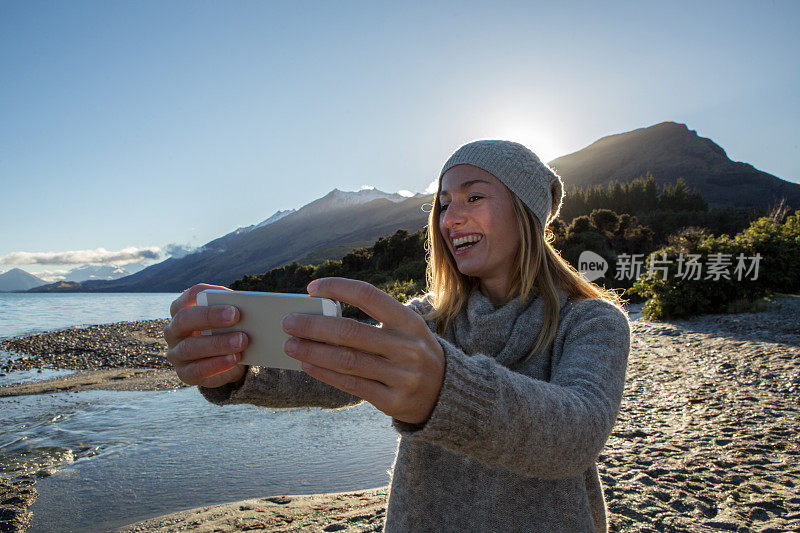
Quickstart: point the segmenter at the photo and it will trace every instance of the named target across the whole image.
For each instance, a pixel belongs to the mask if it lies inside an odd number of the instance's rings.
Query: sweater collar
[[[477,287],[471,292],[465,309],[455,318],[450,340],[456,343],[468,355],[481,354],[495,358],[499,363],[509,366],[527,355],[533,347],[542,328],[544,317],[544,308],[543,299],[531,293],[523,306],[519,295],[501,307],[495,308],[491,301]],[[567,293],[562,289],[557,289],[560,312],[567,300]]]

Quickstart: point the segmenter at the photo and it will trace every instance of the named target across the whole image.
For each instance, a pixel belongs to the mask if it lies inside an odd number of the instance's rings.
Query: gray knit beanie
[[[551,168],[541,162],[531,150],[516,142],[501,140],[478,140],[461,146],[446,162],[440,174],[440,179],[451,168],[460,164],[469,164],[489,172],[503,183],[526,204],[540,221],[543,230],[559,214],[564,194],[563,181]]]

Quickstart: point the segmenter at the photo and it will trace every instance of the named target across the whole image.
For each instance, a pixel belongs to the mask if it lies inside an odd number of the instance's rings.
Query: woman
[[[337,408],[368,401],[390,417],[401,437],[393,470],[384,531],[607,531],[606,506],[595,462],[611,431],[620,407],[630,344],[630,324],[616,294],[585,281],[552,247],[544,229],[559,212],[563,195],[563,181],[525,146],[508,141],[482,140],[463,145],[445,162],[429,221],[428,295],[404,306],[367,283],[339,278],[318,279],[308,286],[309,294],[349,302],[382,323],[379,328],[343,318],[291,315],[284,320],[287,354],[301,361],[305,372],[240,366],[236,364],[247,339],[234,340],[237,334],[197,337],[197,330],[232,325],[237,312],[223,320],[223,309],[192,307],[196,293],[212,286],[201,284],[187,290],[172,306],[173,320],[164,332],[169,346],[168,356],[183,382],[197,385],[207,400],[219,404],[249,403],[273,407],[315,406]]]

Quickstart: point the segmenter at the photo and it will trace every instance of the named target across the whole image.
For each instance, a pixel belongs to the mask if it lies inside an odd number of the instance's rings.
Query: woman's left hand
[[[315,280],[309,284],[308,291],[311,296],[329,298],[352,304],[380,322],[381,326],[372,326],[353,319],[302,314],[291,314],[284,318],[283,328],[291,337],[283,344],[286,354],[300,361],[304,371],[316,379],[364,399],[389,416],[408,423],[424,423],[429,417],[437,401],[444,377],[445,357],[441,346],[420,315],[369,283],[351,279],[331,277]]]

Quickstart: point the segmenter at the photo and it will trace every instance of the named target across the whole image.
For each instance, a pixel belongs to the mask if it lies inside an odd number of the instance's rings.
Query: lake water
[[[181,293],[0,293],[0,337],[4,337],[63,328],[78,325],[90,325],[124,321],[164,318],[169,318],[170,303]]]
[[[31,532],[60,531],[103,531],[147,518],[189,508],[269,495],[348,491],[387,485],[398,439],[388,417],[367,403],[343,410],[301,409],[275,410],[246,405],[218,407],[204,400],[194,387],[165,392],[129,392],[87,391],[0,399],[0,476],[9,477],[25,473],[44,476],[36,482],[39,497],[34,504]],[[169,304],[178,294],[0,294],[0,337],[81,325],[169,317]],[[1,378],[3,384],[47,377],[64,373],[46,370],[42,372],[15,372]]]

